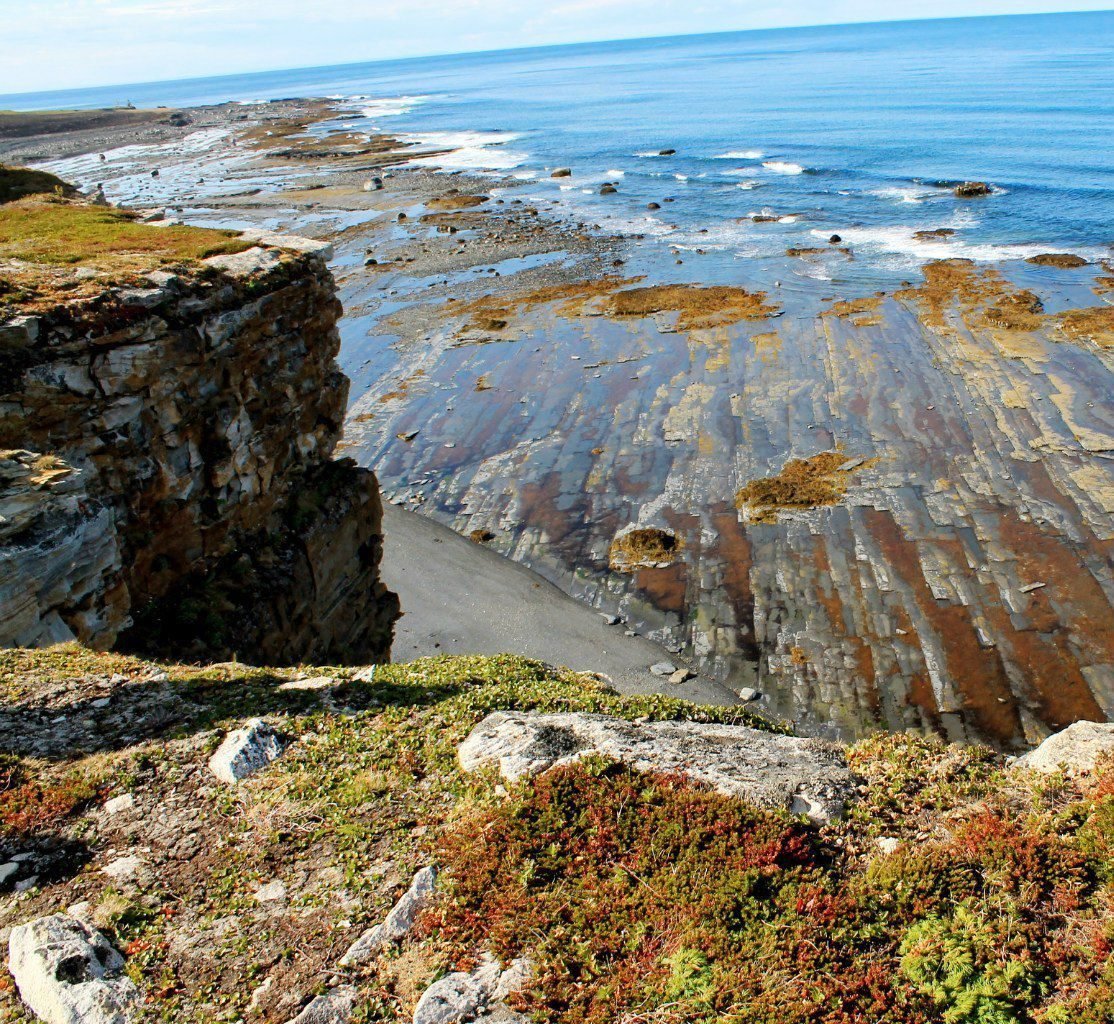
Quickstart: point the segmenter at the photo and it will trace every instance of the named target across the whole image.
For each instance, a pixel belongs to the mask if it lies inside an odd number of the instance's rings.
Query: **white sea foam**
[[[681,173],[677,173],[672,176],[678,181],[684,182],[689,180],[689,176]]]
[[[625,177],[625,171],[618,169],[610,169],[606,171],[606,176],[610,178],[621,178]]]
[[[405,96],[376,99],[369,103],[361,103],[360,110],[366,117],[371,118],[391,117],[405,114],[428,101],[431,97],[425,95]]]
[[[1000,262],[1025,259],[1049,251],[1049,245],[1031,244],[1000,244],[969,242],[955,236],[943,238],[917,239],[914,233],[920,229],[904,225],[882,227],[837,229],[844,243],[884,259],[889,257],[888,262],[899,266],[921,265],[927,260],[964,258],[979,262]],[[1103,254],[1097,250],[1075,250],[1084,258],[1095,259]],[[831,232],[827,230],[812,230],[811,235],[825,240]]]
[[[929,199],[945,194],[939,189],[922,186],[888,186],[869,190],[869,194],[879,198],[892,200],[907,204],[917,204]]]
[[[761,150],[752,149],[748,150],[731,151],[715,155],[713,159],[752,160],[761,160],[765,154]]]
[[[521,137],[515,133],[474,131],[470,132],[438,132],[403,134],[400,138],[430,152],[426,155],[417,155],[408,162],[412,165],[434,166],[450,170],[498,171],[510,170],[520,166],[529,159],[529,155],[504,148],[507,144]]]
[[[798,175],[804,173],[805,169],[802,165],[796,163],[785,161],[770,160],[763,162],[762,166],[768,170],[781,174],[790,175]]]
[[[749,180],[737,183],[735,187],[744,190],[753,190],[760,187],[762,183],[754,180]]]

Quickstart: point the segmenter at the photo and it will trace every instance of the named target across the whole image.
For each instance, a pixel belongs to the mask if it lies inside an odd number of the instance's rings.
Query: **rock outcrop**
[[[410,887],[394,906],[383,922],[365,931],[346,952],[339,963],[344,967],[364,962],[376,954],[381,948],[406,936],[412,929],[418,916],[428,904],[433,893],[436,882],[436,867],[428,866],[416,872]]]
[[[284,746],[281,737],[264,720],[256,718],[248,721],[244,726],[229,733],[209,760],[209,768],[218,779],[229,784],[236,784],[259,771],[281,756]]]
[[[244,252],[209,258],[199,270],[147,272],[139,287],[113,287],[0,325],[0,475],[0,644],[41,644],[74,637],[96,647],[124,646],[194,657],[240,654],[260,663],[377,661],[387,659],[398,600],[378,581],[382,511],[375,476],[346,460],[331,460],[344,418],[349,383],[337,366],[339,305],[322,243],[266,237]]]
[[[494,765],[508,781],[536,775],[554,766],[570,764],[590,754],[599,754],[644,771],[684,774],[726,795],[737,796],[759,805],[785,808],[823,822],[838,818],[854,787],[854,779],[838,747],[825,742],[759,731],[743,726],[666,721],[636,722],[601,715],[494,712],[480,722],[458,749],[458,758],[467,772]]]

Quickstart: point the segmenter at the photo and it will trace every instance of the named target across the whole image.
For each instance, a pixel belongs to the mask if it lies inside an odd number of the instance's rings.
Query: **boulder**
[[[1062,769],[1069,774],[1086,773],[1092,771],[1098,758],[1104,754],[1114,754],[1114,723],[1100,723],[1081,721],[1074,724],[1044,740],[1039,746],[1014,762],[1014,769],[1031,770],[1050,775]]]
[[[1062,269],[1072,269],[1087,266],[1089,261],[1078,255],[1067,253],[1046,253],[1029,257],[1025,262],[1040,266],[1050,266]]]
[[[551,174],[551,178],[560,178],[571,177],[572,172],[570,168],[556,168]]]
[[[13,928],[9,941],[9,968],[24,1003],[47,1024],[125,1024],[132,1019],[139,1003],[139,994],[133,982],[123,974],[124,959],[100,932],[66,914],[54,914]]]
[[[613,185],[609,183],[604,185],[599,189],[599,194],[602,195],[615,194],[619,190]]]
[[[209,761],[209,768],[221,781],[231,784],[235,784],[264,768],[278,758],[283,753],[283,744],[280,736],[263,719],[250,719],[242,728],[229,733]]]
[[[839,747],[821,740],[785,736],[741,726],[676,721],[632,722],[607,716],[580,713],[552,714],[495,711],[478,724],[458,749],[459,762],[467,772],[494,765],[510,781],[532,776],[555,766],[569,765],[592,753],[608,757],[642,771],[684,775],[725,795],[738,797],[759,806],[784,808],[823,823],[839,817],[856,784]]]
[[[382,923],[365,931],[347,951],[339,962],[342,967],[366,961],[385,945],[400,940],[412,929],[417,917],[427,906],[434,890],[436,879],[436,867],[427,866],[416,873],[408,890],[397,902]]]
[[[992,189],[990,185],[985,182],[977,181],[967,181],[955,186],[953,191],[956,196],[961,198],[965,198],[985,196],[992,194]]]
[[[671,662],[663,661],[650,666],[650,672],[654,675],[662,677],[669,677],[679,670]]]
[[[353,1015],[357,994],[356,988],[350,986],[339,986],[315,998],[295,1017],[287,1024],[348,1024]]]
[[[516,1015],[510,1014],[500,1001],[526,985],[532,973],[532,967],[527,959],[514,960],[504,971],[491,956],[486,955],[472,972],[454,972],[440,979],[427,989],[419,1001],[414,1013],[414,1024],[455,1024],[462,1021],[495,1018],[503,1020],[514,1019]]]

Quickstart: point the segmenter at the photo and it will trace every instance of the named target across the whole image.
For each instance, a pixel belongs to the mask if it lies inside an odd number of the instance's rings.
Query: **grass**
[[[39,197],[15,201],[0,208],[0,258],[63,266],[92,265],[114,269],[152,269],[158,265],[198,260],[214,255],[238,252],[249,247],[235,232],[181,226],[155,227],[137,222],[133,214],[113,208]]]
[[[344,978],[359,987],[358,1022],[408,1020],[420,991],[445,970],[469,968],[482,952],[533,959],[536,974],[514,1004],[536,1021],[632,1024],[1109,1024],[1114,1007],[1114,765],[1089,780],[1031,779],[1006,772],[993,752],[914,737],[878,736],[848,750],[863,786],[845,821],[820,828],[786,812],[756,808],[674,777],[652,775],[594,758],[512,786],[487,773],[465,776],[456,762],[456,745],[483,716],[494,709],[582,710],[623,716],[757,722],[730,708],[704,708],[661,696],[621,697],[587,676],[514,657],[444,657],[379,667],[371,681],[352,680],[352,670],[321,670],[339,683],[333,693],[279,690],[298,670],[258,670],[239,665],[167,666],[67,646],[40,652],[0,651],[0,686],[9,710],[37,706],[52,716],[105,690],[105,678],[128,679],[111,697],[139,709],[166,699],[146,679],[165,668],[164,690],[179,702],[154,734],[121,708],[132,740],[107,753],[44,761],[10,755],[0,767],[0,852],[79,840],[90,847],[89,866],[0,906],[0,927],[83,900],[128,959],[128,971],[146,995],[141,1020],[212,1023],[248,1018],[250,993],[265,977],[273,981],[255,1017],[287,1021],[296,1011],[281,997],[321,991],[348,942],[385,914],[418,865],[440,865],[439,895],[410,938]],[[271,768],[235,790],[212,785],[203,765],[221,730],[262,713],[295,742]],[[104,860],[150,844],[145,809],[156,807],[159,830],[178,814],[197,851],[164,859],[148,881],[123,888],[96,870]],[[126,839],[95,807],[125,790],[137,795],[136,832]],[[276,877],[288,887],[288,905],[261,909],[253,891]],[[0,1019],[25,1020],[8,978],[0,971]],[[878,838],[895,840],[897,849],[881,853]]]
[[[46,193],[70,196],[76,193],[75,188],[54,175],[43,171],[0,164],[0,204],[8,203],[27,196]]]

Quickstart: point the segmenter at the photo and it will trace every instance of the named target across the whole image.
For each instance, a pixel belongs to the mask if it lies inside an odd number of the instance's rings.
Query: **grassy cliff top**
[[[0,205],[0,317],[20,312],[39,312],[68,300],[88,298],[114,285],[135,283],[136,276],[164,267],[186,267],[210,256],[239,252],[251,246],[234,232],[177,225],[156,226],[139,222],[132,212],[65,198],[61,195],[33,195]]]
[[[28,853],[9,882],[27,891],[0,897],[0,929],[78,903],[128,956],[127,971],[147,995],[140,1019],[166,1021],[289,1020],[311,995],[336,984],[337,960],[363,929],[381,921],[421,864],[439,865],[438,897],[408,938],[343,976],[358,989],[357,1022],[408,1020],[422,989],[448,969],[470,969],[482,952],[533,959],[535,976],[514,1004],[538,1021],[776,1024],[1109,1024],[1114,1010],[1114,773],[1074,780],[1011,774],[992,752],[908,736],[879,736],[847,750],[864,784],[845,821],[820,828],[786,812],[756,808],[687,783],[592,759],[516,785],[459,770],[455,747],[484,715],[496,709],[582,710],[634,717],[756,722],[726,708],[702,708],[665,697],[619,697],[591,677],[513,657],[444,657],[356,672],[350,669],[262,670],[238,665],[168,666],[68,647],[0,655],[0,862]],[[292,742],[283,757],[238,788],[218,785],[205,764],[226,729],[261,714]],[[0,1020],[25,1021],[10,979],[0,971]]]
[[[68,197],[74,195],[77,190],[71,185],[54,175],[44,171],[21,167],[12,167],[0,163],[0,205],[31,195],[46,194],[60,195]]]

